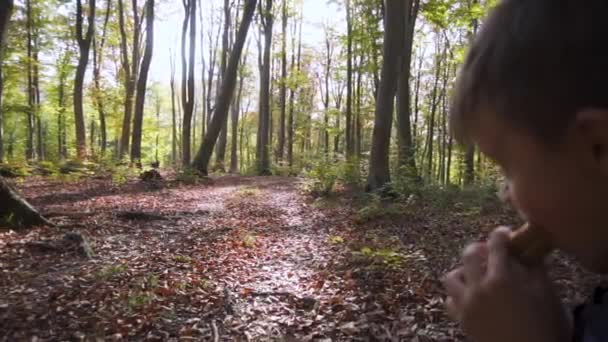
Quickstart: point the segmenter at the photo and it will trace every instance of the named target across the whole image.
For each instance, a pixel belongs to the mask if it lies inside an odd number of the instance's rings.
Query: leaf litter
[[[464,341],[465,337],[456,324],[448,320],[443,309],[444,295],[438,280],[443,273],[456,265],[460,251],[467,243],[484,238],[489,228],[501,223],[513,223],[512,214],[504,211],[482,216],[463,215],[457,210],[438,210],[422,205],[401,215],[375,219],[362,223],[356,220],[356,200],[347,194],[333,199],[334,205],[318,206],[314,200],[298,191],[298,180],[293,178],[222,176],[204,184],[182,185],[176,182],[152,189],[133,180],[119,186],[101,177],[81,179],[75,182],[65,183],[35,176],[18,186],[32,203],[50,216],[57,227],[39,227],[23,233],[0,230],[0,340],[60,340],[91,341],[95,340],[322,341]],[[554,276],[568,301],[573,304],[584,298],[584,291],[598,279],[586,273],[562,255],[553,259]],[[59,238],[69,230],[85,233],[96,253],[91,261],[68,253],[34,253],[26,248],[29,242]]]

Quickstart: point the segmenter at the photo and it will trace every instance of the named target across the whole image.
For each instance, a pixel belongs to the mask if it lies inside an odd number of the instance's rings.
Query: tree
[[[419,7],[419,0],[409,0],[405,2],[405,34],[402,59],[401,72],[398,83],[397,102],[397,106],[398,112],[397,116],[398,154],[398,163],[399,167],[406,167],[409,177],[416,176],[415,152],[412,141],[410,97],[410,74],[414,36],[414,29]]]
[[[3,203],[0,207],[0,224],[12,226],[16,228],[26,226],[44,224],[50,223],[44,218],[26,201],[6,183],[4,179],[0,176],[0,203]],[[3,63],[3,55],[2,51],[9,21],[12,13],[13,5],[13,0],[2,0],[0,3],[0,76]],[[2,102],[2,92],[0,92],[0,105]]]
[[[351,8],[351,0],[346,0],[347,41],[347,75],[346,84],[347,88],[346,99],[346,126],[345,130],[346,150],[347,157],[351,157],[354,153],[353,138],[352,111],[352,100],[353,96],[352,85],[352,79],[353,67],[352,63],[353,53],[353,36]]]
[[[248,46],[246,47],[243,55],[243,59],[241,63],[241,67],[239,73],[239,81],[238,92],[236,98],[233,102],[232,109],[232,115],[231,122],[232,120],[231,152],[230,167],[229,172],[234,173],[238,172],[238,164],[237,141],[239,118],[241,107],[242,94],[245,75],[245,70],[247,63]]]
[[[4,120],[3,122],[4,114],[3,104],[4,76],[3,72],[4,50],[4,38],[8,29],[10,16],[11,16],[14,4],[13,5],[13,0],[2,0],[0,3],[0,163],[2,163],[4,159],[3,131],[4,125]]]
[[[141,150],[142,130],[147,81],[148,75],[153,53],[154,35],[154,0],[147,0],[145,9],[146,27],[146,38],[144,54],[138,79],[137,86],[136,101],[134,117],[132,142],[131,157],[131,161],[137,163],[141,163]]]
[[[172,145],[171,152],[171,160],[175,167],[177,160],[177,129],[176,120],[175,89],[175,58],[170,50],[170,70],[171,74],[170,79],[171,103],[172,119],[172,132],[171,147]]]
[[[216,101],[215,113],[212,118],[204,139],[192,164],[193,167],[206,176],[210,158],[221,129],[228,117],[228,113],[230,105],[236,85],[237,72],[239,62],[243,48],[256,6],[257,0],[246,0],[242,18],[234,46],[231,52],[219,95]]]
[[[229,34],[231,26],[230,4],[230,0],[224,0],[224,25],[222,37],[222,47],[220,63],[220,73],[218,79],[218,92],[221,87],[222,79],[226,69],[227,58],[229,50]],[[225,171],[224,166],[225,154],[227,142],[227,120],[220,133],[219,141],[216,147],[216,162],[215,169],[223,172]]]
[[[195,97],[194,76],[195,61],[196,41],[196,0],[184,0],[183,3],[185,13],[182,28],[181,50],[182,62],[182,107],[183,111],[182,134],[182,162],[184,166],[189,166],[191,159],[191,128]],[[188,63],[186,60],[186,35],[189,29],[189,54]]]
[[[286,48],[288,17],[288,11],[287,0],[283,0],[282,7],[282,29],[281,52],[281,71],[280,92],[279,96],[280,106],[279,131],[277,153],[277,158],[280,162],[283,160],[285,147],[285,131],[286,111],[287,67],[287,53]]]
[[[266,175],[270,174],[269,141],[270,109],[270,53],[272,42],[272,26],[273,28],[272,0],[266,0],[265,6],[259,5],[262,30],[264,34],[264,51],[260,71],[260,91],[259,118],[257,144],[256,162],[257,166],[257,171],[259,175]]]
[[[401,0],[386,0],[385,25],[383,52],[383,64],[376,104],[376,111],[373,131],[370,164],[367,186],[368,190],[377,190],[390,181],[389,154],[390,135],[391,133],[394,101],[400,66],[399,62],[404,50],[402,41],[405,29],[403,17],[406,13],[405,8],[406,3]]]
[[[88,0],[87,17],[87,23],[88,25],[86,33],[83,37],[83,11],[82,0],[77,0],[76,19],[76,40],[78,44],[80,54],[76,71],[74,89],[74,109],[76,134],[77,156],[81,159],[86,157],[86,137],[84,117],[83,106],[83,86],[85,74],[89,58],[89,53],[94,31],[95,9],[95,0]]]
[[[99,44],[96,37],[93,41],[93,74],[95,94],[94,95],[94,101],[97,107],[99,115],[101,139],[101,154],[104,155],[106,150],[107,142],[106,114],[104,103],[103,90],[101,86],[101,70],[103,59],[103,53],[107,35],[107,28],[110,15],[112,0],[107,0],[105,17]]]

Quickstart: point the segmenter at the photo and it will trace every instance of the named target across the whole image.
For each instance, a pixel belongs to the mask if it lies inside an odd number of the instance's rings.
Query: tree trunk
[[[287,156],[289,167],[293,167],[293,156],[294,134],[295,129],[294,124],[295,120],[294,119],[295,112],[294,111],[294,99],[296,90],[290,85],[289,111],[287,127]],[[299,24],[299,31],[298,36],[299,36],[297,56],[297,64],[296,62],[295,43],[296,25],[295,21],[293,28],[292,49],[295,49],[292,51],[291,70],[293,70],[296,65],[296,73],[300,74],[299,73],[300,69],[301,47],[302,40],[301,38],[302,28],[302,24],[303,18],[300,17]]]
[[[399,75],[400,59],[403,53],[402,42],[405,25],[403,19],[406,3],[401,0],[386,0],[386,8],[383,53],[383,65],[376,106],[376,112],[373,131],[370,161],[370,168],[367,187],[370,190],[377,190],[390,181],[389,150],[395,92]]]
[[[347,31],[347,76],[346,81],[347,85],[346,98],[346,123],[345,134],[346,152],[347,158],[351,158],[354,152],[353,139],[352,109],[352,99],[353,95],[352,86],[352,74],[353,70],[352,63],[353,53],[352,49],[353,41],[351,8],[351,0],[346,0],[346,9]]]
[[[36,155],[38,161],[44,159],[43,151],[42,144],[43,146],[42,135],[42,126],[40,112],[40,105],[39,64],[39,30],[37,27],[34,32],[35,33],[33,43],[34,41],[33,50],[33,83],[34,109],[35,114],[34,117],[36,128],[35,126],[36,138]]]
[[[0,2],[0,164],[4,161],[3,129],[3,117],[4,113],[3,102],[3,74],[4,40],[8,27],[14,4],[12,0],[6,0]]]
[[[94,31],[95,9],[95,0],[88,0],[88,27],[85,35],[83,38],[83,17],[82,0],[77,0],[76,27],[76,38],[79,48],[80,54],[76,71],[74,86],[74,108],[76,135],[77,156],[80,160],[86,158],[86,138],[83,105],[83,86],[85,74],[89,58],[89,51]]]
[[[402,68],[398,83],[397,102],[398,113],[397,118],[398,132],[398,167],[407,167],[407,177],[415,177],[417,173],[415,159],[415,152],[412,141],[412,137],[410,117],[411,117],[410,100],[410,88],[409,84],[410,78],[410,70],[413,42],[414,28],[419,6],[419,0],[407,0],[405,6],[405,26],[406,34],[403,49]]]
[[[175,61],[171,52],[170,53],[170,68],[171,74],[170,83],[171,99],[172,121],[172,152],[171,154],[172,158],[172,162],[174,166],[177,164],[177,133],[176,116],[175,93]]]
[[[15,191],[0,177],[0,203],[3,203],[0,207],[0,225],[5,225],[15,228],[19,228],[34,225],[50,224],[47,220],[42,217],[36,210]],[[0,66],[3,66],[3,57],[2,48],[3,48],[9,20],[12,13],[13,5],[13,1],[2,1],[0,4]],[[2,99],[2,94],[0,91],[0,104]]]
[[[270,174],[269,141],[270,107],[270,55],[272,40],[272,28],[274,19],[272,15],[272,0],[266,0],[265,9],[260,4],[260,14],[262,18],[262,23],[264,35],[264,50],[260,80],[260,107],[258,135],[259,133],[256,160],[258,175],[266,175]]]
[[[241,105],[243,85],[245,76],[243,68],[247,65],[247,50],[246,48],[241,65],[239,85],[236,101],[234,101],[232,109],[232,131],[231,152],[230,173],[238,173],[238,165],[237,142],[238,132],[239,116]],[[241,150],[241,159],[242,157],[242,148]],[[241,141],[242,143],[242,136]]]
[[[28,96],[27,129],[26,156],[26,160],[30,161],[34,159],[34,129],[35,107],[35,98],[33,84],[33,68],[32,63],[33,59],[32,48],[33,44],[32,33],[33,28],[32,1],[34,0],[26,0],[26,20],[27,42],[27,70]]]
[[[196,33],[196,0],[189,0],[184,2],[185,15],[183,24],[182,35],[182,99],[183,115],[182,138],[182,154],[183,152],[182,162],[184,166],[189,166],[191,159],[191,127],[194,105],[195,95],[194,90],[194,80]],[[189,27],[189,56],[188,63],[186,62],[185,49],[186,33]]]
[[[141,163],[141,150],[142,130],[144,110],[148,73],[153,55],[154,33],[154,0],[147,0],[146,13],[146,38],[144,54],[140,72],[138,77],[133,129],[131,156],[131,161],[137,163]]]
[[[210,121],[208,129],[202,144],[192,164],[197,170],[206,175],[208,172],[208,167],[210,158],[221,129],[225,121],[227,121],[229,108],[236,85],[237,72],[239,62],[247,35],[248,30],[252,20],[256,5],[256,0],[246,0],[243,15],[233,49],[232,49],[221,87],[220,93],[216,101],[215,113]]]
[[[93,73],[95,92],[95,101],[99,115],[101,140],[100,144],[102,149],[100,149],[102,156],[105,154],[107,143],[106,115],[104,105],[103,91],[101,85],[101,70],[103,58],[103,49],[105,44],[107,33],[107,27],[111,10],[111,0],[107,0],[107,4],[100,43],[98,46],[96,38],[93,41]]]
[[[229,48],[229,34],[231,25],[230,4],[230,0],[224,0],[224,27],[222,37],[222,50],[220,62],[220,73],[218,79],[219,80],[217,89],[219,94],[223,80],[222,78],[225,73],[226,69],[227,57]],[[222,127],[216,149],[215,169],[221,172],[225,172],[224,161],[225,163],[225,155],[227,143],[227,125],[228,119]]]
[[[286,48],[288,19],[287,2],[289,0],[283,0],[282,9],[282,31],[281,54],[281,76],[279,100],[280,104],[279,131],[277,153],[277,158],[280,163],[283,160],[285,147],[285,128],[286,112],[287,68],[287,53]]]

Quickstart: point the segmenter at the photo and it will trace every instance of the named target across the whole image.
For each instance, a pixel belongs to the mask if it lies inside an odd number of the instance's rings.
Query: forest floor
[[[444,315],[442,290],[438,278],[456,265],[461,249],[469,242],[483,238],[496,224],[515,223],[510,213],[500,210],[482,214],[459,208],[435,208],[421,201],[400,206],[398,211],[375,218],[371,215],[361,218],[365,199],[346,190],[328,199],[315,199],[300,192],[298,178],[222,176],[193,186],[166,180],[153,186],[134,180],[118,185],[109,177],[94,177],[66,182],[51,178],[31,177],[17,184],[19,190],[58,226],[32,229],[26,232],[0,231],[0,341],[91,340],[326,341],[465,341],[461,331]],[[572,302],[580,301],[594,279],[585,274],[566,258],[559,256],[553,260],[553,274],[565,298]],[[34,242],[60,239],[68,231],[78,231],[87,237],[96,254],[91,260],[67,251],[37,250]]]

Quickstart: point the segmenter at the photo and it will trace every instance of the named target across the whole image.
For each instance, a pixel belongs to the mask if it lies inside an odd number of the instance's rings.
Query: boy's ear
[[[577,113],[575,127],[579,135],[582,139],[583,145],[593,159],[594,163],[608,176],[608,109],[592,109],[583,109]]]

